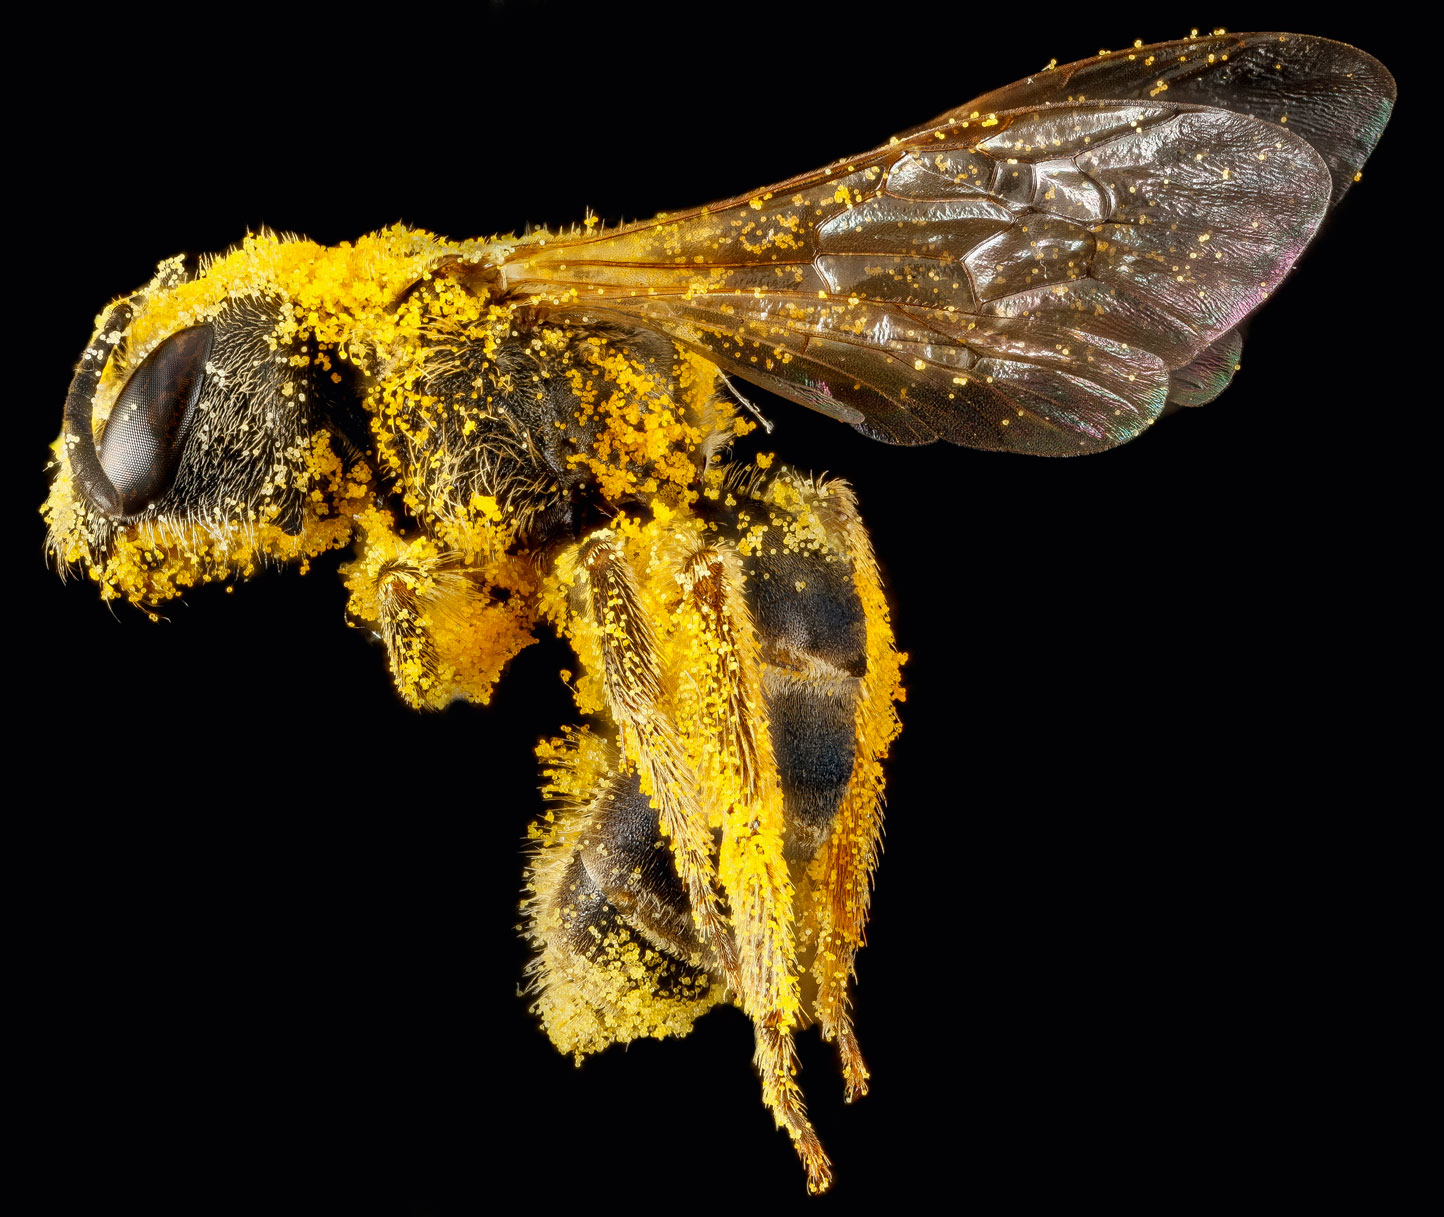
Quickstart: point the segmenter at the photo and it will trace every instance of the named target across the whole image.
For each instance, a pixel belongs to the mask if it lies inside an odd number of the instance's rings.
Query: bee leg
[[[340,568],[349,594],[347,620],[371,626],[385,644],[390,670],[399,694],[415,709],[440,709],[461,698],[486,704],[507,662],[530,642],[536,618],[533,596],[521,593],[497,600],[488,584],[463,566],[458,554],[439,552],[429,538],[408,540],[397,532],[389,513],[367,508],[356,520],[365,532],[358,556]]]
[[[737,1000],[756,1026],[755,1064],[761,1077],[764,1101],[791,1139],[806,1168],[809,1192],[823,1192],[831,1183],[831,1166],[806,1115],[801,1089],[797,1084],[792,1030],[802,1021],[793,932],[793,889],[783,848],[785,825],[783,795],[766,716],[757,638],[743,591],[742,563],[734,544],[682,538],[683,553],[673,576],[682,593],[668,638],[669,657],[676,673],[677,720],[689,759],[722,824],[717,873],[732,913],[741,984]]]
[[[593,651],[599,663],[608,709],[618,728],[624,762],[637,766],[642,792],[653,800],[658,812],[660,830],[670,841],[674,863],[686,892],[700,940],[716,952],[723,974],[734,989],[741,990],[736,951],[713,884],[712,841],[708,818],[700,803],[700,793],[664,696],[663,665],[654,628],[645,611],[637,580],[618,537],[610,530],[602,528],[581,542],[574,555],[576,582],[590,630],[572,639],[580,651]]]
[[[755,1064],[763,1079],[764,1101],[773,1112],[777,1123],[788,1133],[806,1169],[808,1193],[819,1194],[828,1190],[832,1182],[831,1164],[807,1116],[800,1089],[795,1081],[796,1065],[793,1036],[775,1027],[759,1026],[756,1031]]]
[[[637,771],[622,771],[615,746],[585,730],[540,746],[551,812],[531,829],[537,847],[527,874],[526,935],[538,952],[530,967],[537,998],[534,1008],[556,1048],[577,1057],[637,1038],[687,1034],[696,1018],[723,997],[724,986],[713,979],[714,959],[698,943],[687,897],[659,831],[657,810],[641,792]]]
[[[813,506],[831,541],[850,564],[852,585],[862,610],[865,660],[858,677],[853,710],[854,761],[826,843],[808,867],[817,938],[812,970],[818,989],[814,1007],[825,1037],[837,1043],[849,1101],[867,1093],[868,1074],[850,1018],[850,983],[855,977],[855,953],[863,945],[872,885],[882,840],[884,784],[881,761],[901,727],[893,703],[901,699],[900,668],[905,657],[895,651],[887,604],[870,542],[849,487],[833,481]]]
[[[849,1101],[866,1093],[868,1076],[849,1013],[855,954],[863,942],[871,885],[882,833],[882,759],[900,727],[892,703],[901,698],[900,669],[875,561],[852,494],[843,482],[814,481],[781,467],[768,480],[751,479],[735,487],[746,519],[766,522],[766,531],[744,537],[748,577],[747,590],[760,641],[766,711],[785,798],[786,828],[785,852],[796,887],[797,954],[809,967],[809,1007],[826,1038],[837,1043]]]

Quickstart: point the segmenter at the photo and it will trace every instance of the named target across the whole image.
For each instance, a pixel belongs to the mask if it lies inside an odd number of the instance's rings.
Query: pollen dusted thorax
[[[378,625],[389,646],[399,689],[412,705],[441,706],[459,697],[485,702],[502,664],[526,641],[536,620],[537,570],[521,553],[565,526],[575,501],[588,494],[612,504],[683,506],[709,456],[746,427],[714,393],[715,368],[654,334],[619,329],[576,316],[550,323],[516,302],[493,303],[494,263],[511,243],[448,240],[398,226],[333,248],[261,233],[188,275],[177,258],[162,264],[151,283],[124,302],[135,314],[126,328],[111,328],[116,306],[106,312],[86,358],[102,364],[91,413],[98,439],[129,376],[168,335],[209,324],[219,335],[180,474],[212,457],[209,482],[180,487],[121,524],[95,508],[74,483],[70,435],[56,440],[56,474],[44,512],[60,568],[83,565],[107,599],[125,599],[149,609],[199,584],[248,577],[262,565],[301,561],[359,540],[362,558],[346,569],[353,615]],[[339,427],[332,399],[356,393],[365,415]]]
[[[831,1168],[806,1118],[795,1072],[792,1032],[814,1021],[839,1046],[849,1097],[866,1092],[867,1074],[850,1025],[848,995],[881,835],[882,759],[898,730],[899,666],[871,547],[845,483],[812,481],[762,456],[746,467],[719,463],[730,441],[752,429],[719,391],[717,368],[658,333],[554,297],[540,303],[502,299],[501,261],[518,243],[455,242],[397,227],[333,248],[261,234],[189,275],[176,258],[149,285],[106,311],[76,377],[88,391],[94,454],[138,366],[176,337],[205,328],[206,365],[169,488],[120,512],[102,510],[78,471],[87,449],[68,415],[45,512],[56,557],[85,567],[105,596],[150,608],[195,586],[355,543],[356,557],[342,567],[351,615],[381,636],[399,692],[417,708],[488,699],[505,666],[544,620],[573,645],[582,666],[571,687],[590,726],[539,746],[552,809],[536,827],[525,907],[537,1011],[556,1046],[578,1056],[642,1036],[683,1035],[710,1005],[732,1000],[752,1019],[765,1101],[799,1148],[813,1190],[826,1188]]]

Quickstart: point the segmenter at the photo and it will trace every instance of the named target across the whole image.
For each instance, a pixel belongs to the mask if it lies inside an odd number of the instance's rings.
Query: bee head
[[[49,547],[63,567],[80,562],[100,582],[103,596],[150,604],[180,594],[187,586],[248,573],[260,562],[290,560],[345,542],[351,530],[333,504],[343,470],[328,441],[319,403],[341,378],[297,314],[297,305],[276,272],[280,252],[306,244],[255,237],[240,249],[188,268],[179,257],[163,262],[147,287],[112,304],[102,315],[70,383],[45,514],[50,525]]]

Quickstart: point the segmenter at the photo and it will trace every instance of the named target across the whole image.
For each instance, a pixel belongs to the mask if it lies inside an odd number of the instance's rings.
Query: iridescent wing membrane
[[[1376,60],[1352,46],[1316,37],[1277,33],[1223,33],[1130,49],[1048,69],[1006,87],[980,96],[907,135],[915,135],[975,111],[984,112],[1092,99],[1163,98],[1175,103],[1218,107],[1284,126],[1314,147],[1331,171],[1331,206],[1342,198],[1375,146],[1390,116],[1396,91],[1391,74]]]
[[[1050,70],[984,97],[873,151],[726,202],[588,236],[519,244],[502,268],[509,290],[547,308],[652,325],[725,369],[891,443],[918,444],[940,439],[977,448],[1062,456],[1101,450],[1133,438],[1159,415],[1169,398],[1197,405],[1226,386],[1238,354],[1236,327],[1281,281],[1379,137],[1393,99],[1393,83],[1381,65],[1351,47],[1290,34],[1223,35],[1141,48]]]

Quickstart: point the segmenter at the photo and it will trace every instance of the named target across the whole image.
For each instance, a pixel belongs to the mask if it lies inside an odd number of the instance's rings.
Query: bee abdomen
[[[686,1035],[694,1019],[721,998],[709,965],[699,960],[690,906],[658,828],[658,814],[641,792],[636,774],[612,771],[589,804],[560,809],[557,837],[537,855],[529,875],[529,936],[540,952],[532,965],[538,996],[536,1006],[555,1045],[564,1052],[580,1055],[642,1036]]]
[[[856,711],[860,683],[855,677],[800,674],[764,665],[763,685],[774,755],[782,787],[786,828],[784,855],[790,861],[811,859],[825,840],[847,793],[856,757]]]
[[[709,974],[649,945],[625,912],[612,903],[590,877],[579,856],[573,855],[563,874],[559,888],[551,892],[532,930],[542,950],[532,966],[540,990],[536,1006],[556,1047],[578,1056],[642,1036],[685,1035],[695,1019],[719,998]]]
[[[763,690],[774,755],[783,792],[786,829],[784,855],[792,862],[811,859],[823,845],[847,794],[857,756],[856,725],[862,678],[867,674],[867,623],[852,561],[820,498],[807,510],[780,518],[777,504],[766,506],[769,528],[746,561],[746,596],[757,635]],[[783,469],[778,480],[796,477]],[[819,489],[807,486],[804,499]],[[758,494],[759,506],[771,487]]]
[[[659,813],[642,791],[636,770],[615,774],[593,803],[587,831],[579,845],[577,855],[594,885],[616,906],[624,910],[632,924],[657,946],[686,959],[695,959],[699,952],[690,905],[665,840],[659,834]]]

